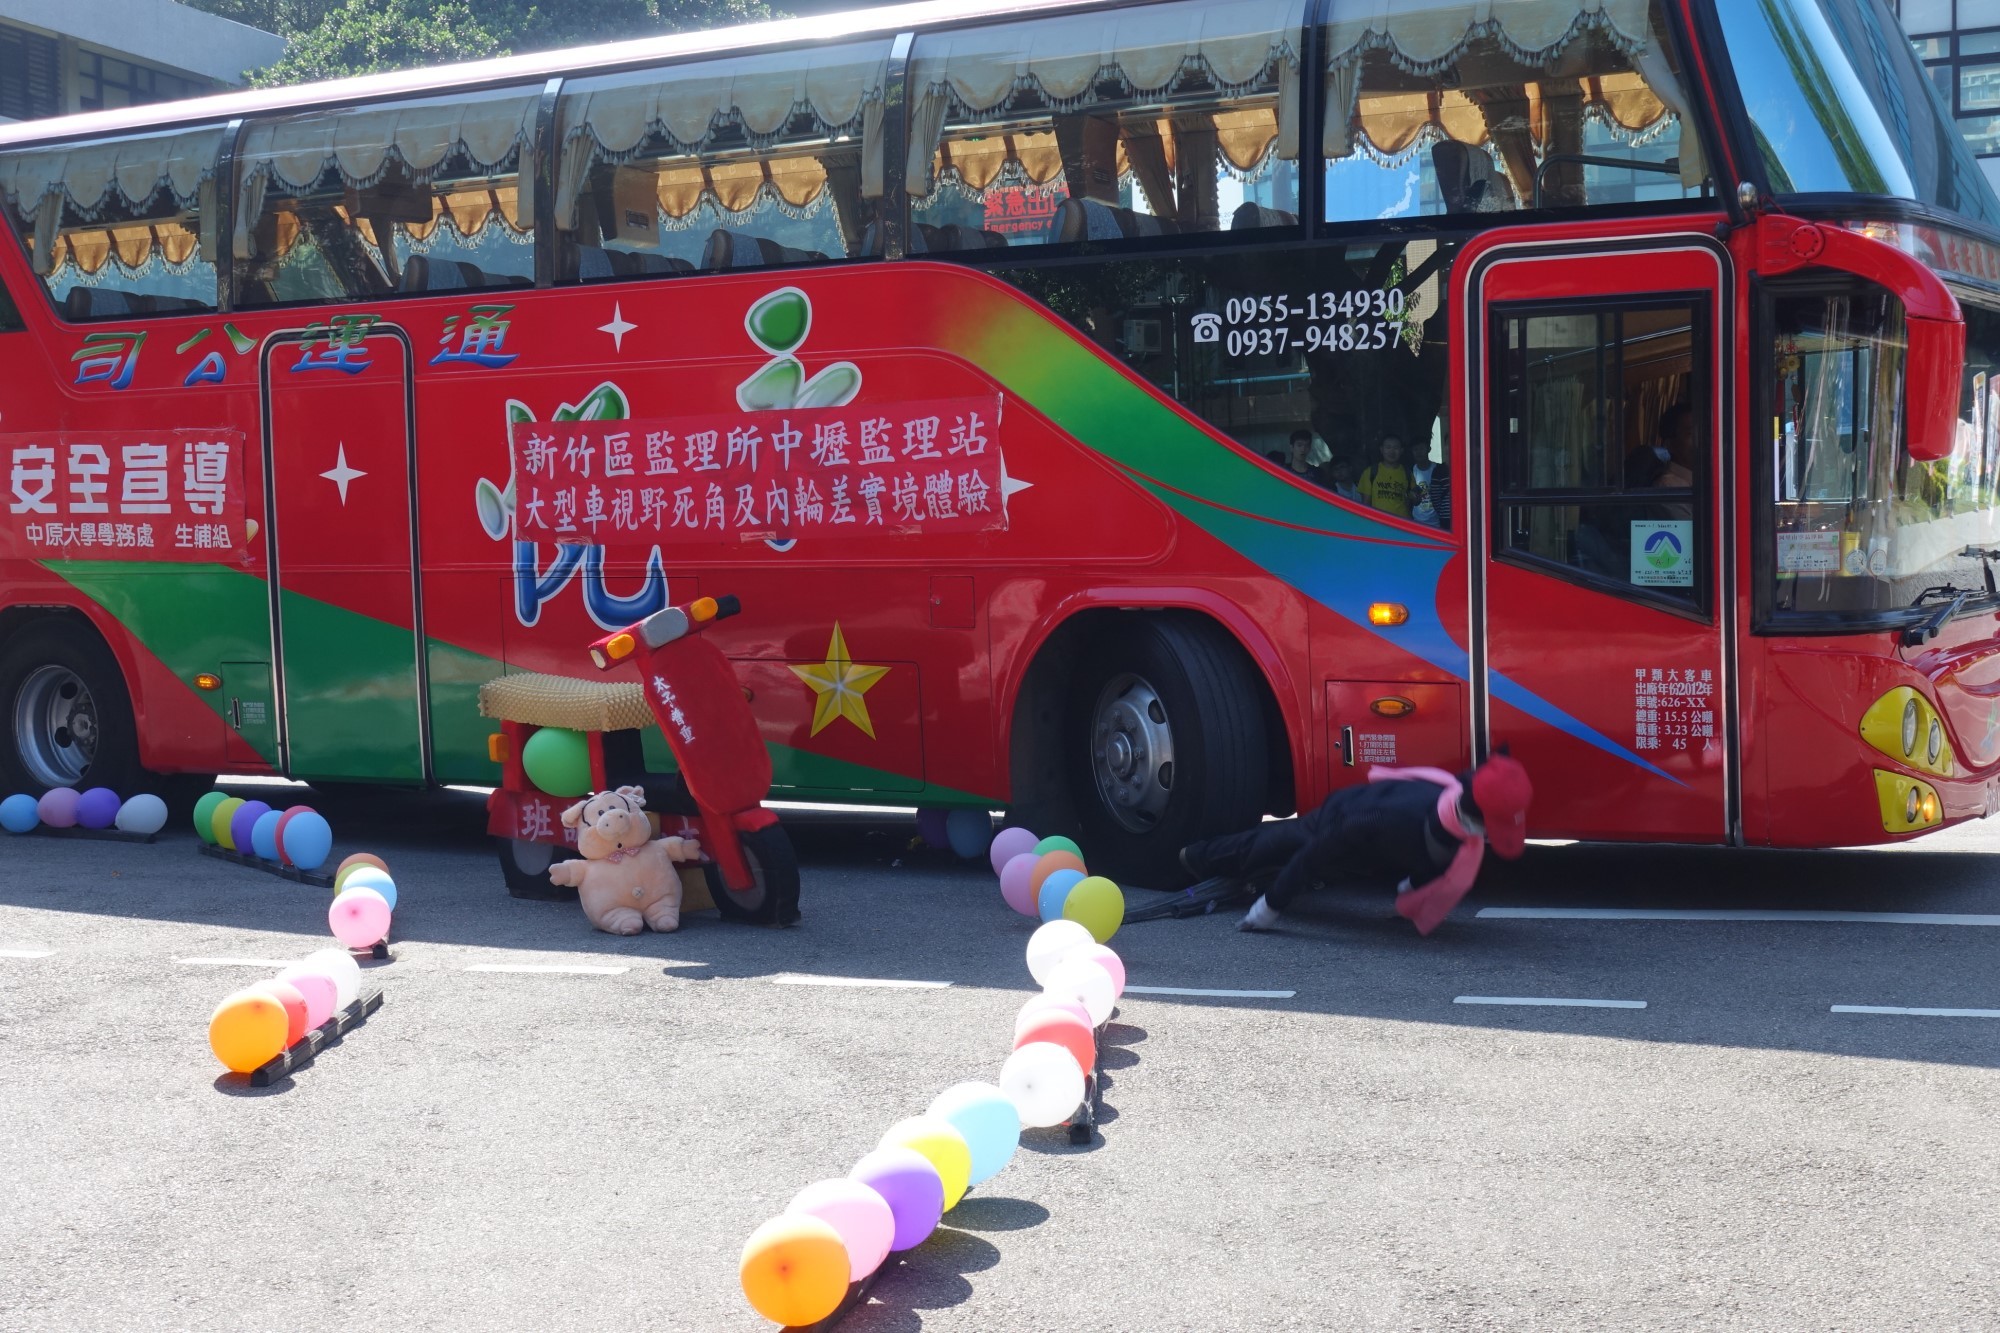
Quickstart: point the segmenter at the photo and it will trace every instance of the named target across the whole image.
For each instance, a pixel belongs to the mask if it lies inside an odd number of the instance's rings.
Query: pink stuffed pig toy
[[[654,838],[652,826],[644,810],[644,791],[639,786],[627,786],[591,796],[562,812],[562,824],[577,831],[577,846],[582,858],[559,861],[549,868],[553,883],[577,888],[585,915],[598,930],[619,935],[636,935],[649,926],[660,933],[677,930],[683,888],[676,864],[698,860],[701,852],[695,840],[678,837]]]

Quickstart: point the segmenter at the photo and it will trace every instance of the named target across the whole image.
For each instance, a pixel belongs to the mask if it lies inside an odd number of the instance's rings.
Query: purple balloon
[[[53,789],[43,794],[38,800],[38,813],[42,822],[53,828],[66,828],[74,826],[80,795],[74,788],[62,787]]]
[[[1038,840],[1034,833],[1022,827],[1011,827],[1003,830],[995,836],[989,848],[989,858],[996,874],[1001,873],[1008,862],[1015,856],[1032,851]]]
[[[941,809],[918,809],[916,820],[918,834],[928,846],[934,849],[945,849],[949,844],[947,812]]]
[[[88,829],[108,829],[115,820],[121,801],[117,794],[109,788],[97,787],[84,792],[77,801],[75,813],[77,824]]]
[[[1007,904],[1018,912],[1032,917],[1039,915],[1036,895],[1031,882],[1031,876],[1040,856],[1030,850],[1013,856],[1004,864],[1000,874],[1000,886]]]
[[[870,1153],[858,1161],[849,1176],[877,1192],[890,1207],[894,1220],[894,1233],[891,1243],[892,1252],[911,1249],[923,1242],[937,1227],[943,1212],[944,1187],[939,1173],[929,1160],[909,1147],[887,1147]]]
[[[254,856],[254,828],[258,819],[272,810],[265,801],[247,801],[235,811],[230,820],[230,826],[232,839],[239,854],[246,856]]]

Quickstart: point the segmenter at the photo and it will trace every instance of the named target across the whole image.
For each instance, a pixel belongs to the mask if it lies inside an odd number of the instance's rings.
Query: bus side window
[[[533,175],[520,175],[524,154],[530,156],[541,91],[516,88],[289,116],[253,122],[245,131],[238,159],[235,229],[232,241],[238,305],[252,306],[531,286],[534,279]]]
[[[1430,0],[1423,4],[1334,2],[1324,33],[1324,200],[1328,221],[1592,206],[1681,199],[1700,194],[1707,176],[1659,0],[1597,5],[1530,3],[1498,6],[1478,0]]]
[[[0,286],[0,333],[21,331],[25,327],[17,306],[4,286]]]
[[[0,153],[0,208],[28,252],[32,271],[42,280],[61,318],[77,321],[215,309],[216,303],[215,172],[222,136],[220,126]]]
[[[910,128],[905,184],[912,201],[911,253],[1043,243],[1118,242],[1124,239],[1289,227],[1299,221],[1298,93],[1303,4],[1290,0],[1219,6],[1200,0],[1173,2],[920,35],[909,69]]]
[[[559,280],[583,282],[857,258],[880,254],[884,148],[883,111],[890,43],[872,40],[566,81],[559,106],[555,210]]]

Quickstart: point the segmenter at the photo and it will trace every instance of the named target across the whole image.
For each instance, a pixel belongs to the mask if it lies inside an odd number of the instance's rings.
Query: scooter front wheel
[[[704,867],[710,892],[720,915],[728,920],[757,924],[789,925],[799,920],[799,869],[795,851],[782,825],[776,824],[738,836],[752,875],[752,886],[740,892],[729,890],[717,865]]]
[[[556,885],[549,879],[548,870],[557,860],[570,859],[577,855],[572,849],[529,840],[496,837],[499,864],[510,896],[525,899],[549,901],[577,901],[578,893],[575,888]]]

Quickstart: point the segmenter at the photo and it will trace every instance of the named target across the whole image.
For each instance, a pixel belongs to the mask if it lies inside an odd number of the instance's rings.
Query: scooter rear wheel
[[[572,849],[529,840],[496,838],[498,857],[503,877],[510,895],[517,898],[547,901],[577,901],[578,893],[575,888],[556,885],[548,877],[548,868],[558,860],[572,859],[576,854]]]
[[[782,825],[776,824],[740,835],[740,842],[751,871],[753,884],[741,893],[729,890],[718,866],[713,864],[704,867],[711,895],[723,919],[755,924],[789,925],[799,920],[799,870],[795,851]]]

